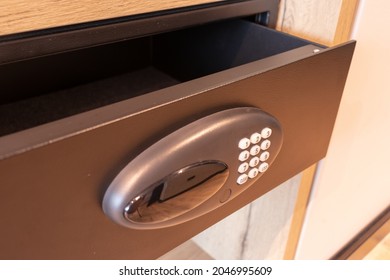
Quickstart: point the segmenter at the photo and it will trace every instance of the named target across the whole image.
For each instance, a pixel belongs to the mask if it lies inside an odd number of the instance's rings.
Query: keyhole
[[[192,176],[188,178],[187,177],[187,182],[191,181],[197,176],[194,175]]]

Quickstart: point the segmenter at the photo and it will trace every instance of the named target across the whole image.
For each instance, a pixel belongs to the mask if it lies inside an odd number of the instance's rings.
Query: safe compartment
[[[5,135],[114,103],[209,75],[309,45],[307,41],[281,33],[252,22],[240,19],[221,22],[183,30],[145,37],[69,52],[40,57],[0,66],[0,74],[2,87],[0,112],[2,120],[0,131],[0,135]],[[228,83],[236,79],[233,69],[228,71],[224,83]],[[310,54],[318,46],[306,49],[306,54]],[[297,51],[298,56],[303,51]],[[183,92],[183,98],[187,92]]]
[[[156,258],[279,185],[325,156],[353,52],[354,42],[327,49],[242,19],[236,19],[72,51],[43,56],[0,65],[1,92],[0,183],[0,218],[4,225],[0,234],[1,259],[133,259]],[[283,131],[283,145],[271,168],[250,187],[234,199],[223,199],[223,205],[214,211],[190,221],[170,227],[143,231],[121,227],[107,218],[102,211],[101,203],[108,186],[122,168],[143,151],[164,137],[192,122],[217,112],[238,107],[255,107],[272,115],[279,121]],[[237,147],[219,147],[215,147],[235,154]]]

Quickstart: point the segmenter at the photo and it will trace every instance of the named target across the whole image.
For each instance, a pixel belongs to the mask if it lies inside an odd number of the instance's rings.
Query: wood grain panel
[[[350,260],[363,259],[368,260],[383,259],[390,260],[390,219],[381,227],[365,242],[350,256],[347,258]]]
[[[339,19],[338,22],[337,27],[333,41],[333,45],[339,44],[349,40],[350,35],[352,28],[353,23],[355,16],[356,11],[359,1],[360,0],[343,0],[342,2]]]
[[[278,27],[282,31],[326,45],[332,45],[339,18],[339,13],[343,0],[331,0],[327,1],[311,0],[282,0],[280,6],[280,10]]]
[[[364,260],[390,260],[390,222],[389,220],[384,228],[383,228],[381,233],[377,233],[380,234],[386,234],[377,244],[364,258]],[[375,239],[374,240],[371,242],[375,242]],[[380,236],[376,237],[376,238],[380,238],[378,237]]]
[[[286,249],[284,255],[284,259],[289,260],[294,259],[294,258],[303,224],[309,198],[311,191],[312,184],[314,179],[317,164],[314,164],[302,172],[302,176],[299,188],[294,211],[292,218]]]
[[[0,0],[0,35],[4,35],[61,26],[118,17],[151,12],[213,2],[217,2],[222,0],[174,0],[152,1],[120,0],[57,0]]]

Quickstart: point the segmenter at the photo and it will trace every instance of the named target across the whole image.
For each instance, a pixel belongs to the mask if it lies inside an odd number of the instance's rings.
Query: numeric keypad
[[[272,129],[268,127],[264,127],[261,131],[254,132],[250,135],[239,140],[238,145],[239,150],[238,159],[240,162],[238,169],[237,184],[242,185],[249,181],[248,180],[256,178],[260,174],[261,174],[268,170],[269,164],[267,161],[270,157],[270,152],[268,151],[271,145],[271,141],[270,138],[272,134]]]

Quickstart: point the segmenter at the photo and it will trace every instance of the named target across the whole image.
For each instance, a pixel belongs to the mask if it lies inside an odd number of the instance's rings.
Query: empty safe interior
[[[0,76],[2,87],[0,95],[0,116],[2,120],[0,127],[0,136],[8,134],[49,122],[154,91],[258,60],[313,43],[281,33],[244,19],[235,19],[216,23],[108,44],[5,64],[0,66]]]

